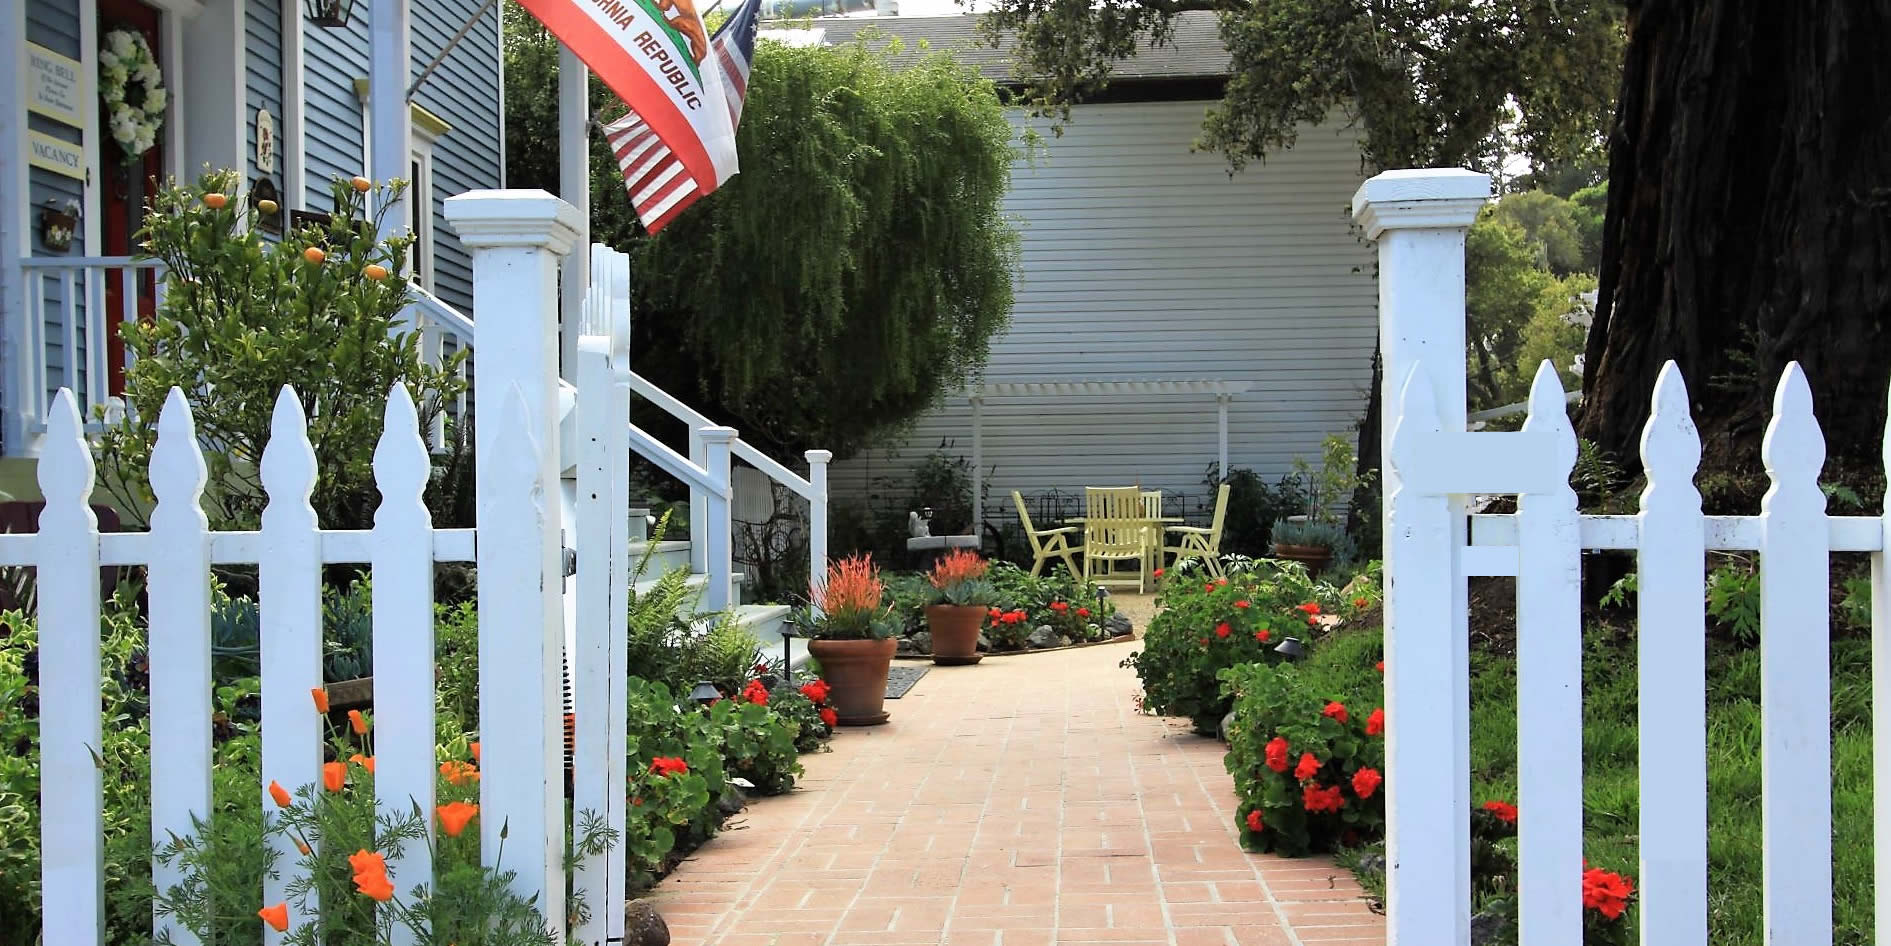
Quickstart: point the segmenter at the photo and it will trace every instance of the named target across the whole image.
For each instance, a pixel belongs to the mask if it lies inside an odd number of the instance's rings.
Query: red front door
[[[109,132],[109,116],[102,115],[100,123],[102,137],[102,256],[131,256],[147,203],[155,193],[163,174],[163,130],[158,143],[137,159],[130,162]],[[97,0],[100,37],[120,28],[142,33],[164,73],[174,66],[164,61],[159,31],[160,17],[158,10],[137,0]],[[105,281],[108,394],[121,394],[124,388],[125,349],[118,329],[125,311],[123,298],[125,278],[123,271],[107,271]],[[149,270],[140,270],[134,280],[139,319],[155,317],[155,275]]]

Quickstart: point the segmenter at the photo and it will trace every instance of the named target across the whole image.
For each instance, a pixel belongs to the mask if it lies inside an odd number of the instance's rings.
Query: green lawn
[[[1756,648],[1714,641],[1709,652],[1710,939],[1717,946],[1760,946],[1761,936],[1761,880],[1760,659]],[[1584,668],[1586,855],[1592,865],[1638,875],[1637,681],[1634,639],[1620,630],[1594,628],[1587,637]],[[1835,875],[1834,942],[1843,946],[1865,946],[1872,942],[1872,826],[1869,641],[1850,635],[1832,642]],[[1472,775],[1474,803],[1490,799],[1516,800],[1516,695],[1514,658],[1487,653],[1473,654]],[[1306,666],[1339,693],[1370,700],[1378,674],[1371,668],[1380,648],[1379,630],[1342,632],[1315,649]]]

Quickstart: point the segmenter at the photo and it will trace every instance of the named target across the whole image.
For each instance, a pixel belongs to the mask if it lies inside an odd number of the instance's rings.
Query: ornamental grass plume
[[[891,636],[895,624],[886,620],[888,609],[884,602],[885,588],[870,555],[856,555],[830,563],[824,581],[810,588],[810,598],[814,611],[806,625],[812,637],[830,639],[876,639]]]
[[[935,589],[945,590],[966,582],[984,578],[989,571],[989,563],[972,550],[960,548],[952,550],[936,563],[929,574],[929,581]]]

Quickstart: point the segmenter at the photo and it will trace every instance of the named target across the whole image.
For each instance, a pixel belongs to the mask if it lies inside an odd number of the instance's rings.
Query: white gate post
[[[1401,724],[1450,727],[1450,756],[1433,760],[1449,777],[1423,780],[1441,793],[1399,792],[1400,781],[1420,774],[1389,770],[1388,859],[1389,944],[1466,944],[1469,940],[1469,750],[1468,597],[1460,561],[1468,533],[1463,498],[1450,502],[1449,615],[1413,615],[1406,639],[1398,635],[1401,563],[1395,555],[1403,523],[1396,520],[1392,499],[1399,486],[1394,464],[1386,463],[1382,493],[1389,745]],[[1353,213],[1369,238],[1378,242],[1383,457],[1390,458],[1401,390],[1414,366],[1422,365],[1443,431],[1463,431],[1466,424],[1464,234],[1491,193],[1488,175],[1459,169],[1408,169],[1384,172],[1365,182],[1353,198]],[[1451,824],[1451,850],[1400,859],[1398,846],[1401,821]],[[1398,680],[1418,680],[1424,666],[1416,651],[1450,647],[1452,671],[1449,688],[1441,692],[1397,691]],[[1448,891],[1448,897],[1405,897],[1400,889],[1405,881]],[[1449,872],[1449,884],[1423,884],[1424,862]]]
[[[484,413],[476,427],[480,710],[484,768],[481,781],[482,850],[488,865],[517,871],[515,890],[548,905],[548,921],[562,943],[564,926],[564,792],[561,658],[564,641],[560,504],[552,494],[560,478],[557,416],[559,259],[574,248],[581,224],[573,207],[541,190],[473,191],[447,200],[446,217],[472,255],[477,326],[476,348],[504,356],[484,359],[475,377],[475,406]],[[534,503],[501,486],[518,482],[521,444],[536,445],[530,471],[537,484]],[[507,831],[500,864],[501,830]]]
[[[807,450],[804,455],[809,464],[809,482],[815,494],[810,503],[809,530],[809,594],[824,583],[827,571],[829,532],[829,503],[828,466],[834,456],[830,450]]]

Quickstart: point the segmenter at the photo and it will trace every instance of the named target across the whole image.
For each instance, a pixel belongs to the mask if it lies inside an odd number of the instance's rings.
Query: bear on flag
[[[660,186],[664,195],[684,202],[713,191],[738,170],[732,117],[721,57],[713,57],[707,30],[692,0],[520,0],[521,4],[617,94],[673,159]],[[748,27],[752,49],[753,24]]]

